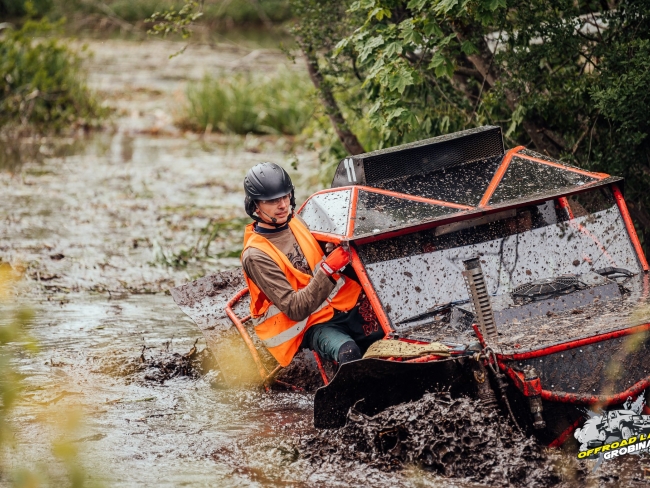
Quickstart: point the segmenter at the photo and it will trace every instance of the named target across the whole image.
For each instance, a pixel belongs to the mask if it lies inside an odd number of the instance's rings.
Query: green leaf
[[[375,7],[376,3],[377,3],[376,0],[360,0],[359,4],[360,8],[361,9],[368,10]]]
[[[454,65],[451,59],[445,57],[439,53],[435,53],[437,54],[429,65],[429,68],[434,68],[434,70],[436,77],[441,77],[446,76],[450,77],[453,76],[454,69]]]
[[[391,13],[390,10],[381,7],[377,7],[372,10],[369,13],[367,17],[369,21],[370,20],[374,17],[375,18],[379,21],[381,21],[384,17],[389,18],[391,17]]]
[[[461,47],[461,51],[467,55],[471,55],[475,54],[479,52],[478,48],[470,41],[467,40],[462,43]]]
[[[378,111],[381,106],[381,100],[379,100],[373,104],[370,108],[367,114],[369,116],[374,114]]]
[[[445,64],[441,64],[435,68],[435,75],[438,77],[442,77],[447,73]]]
[[[440,118],[439,125],[439,129],[441,133],[445,133],[448,132],[450,124],[450,119],[448,115],[444,115],[441,120]]]
[[[488,7],[491,11],[495,11],[499,8],[506,8],[506,1],[504,0],[490,0]]]
[[[445,58],[440,51],[437,51],[432,58],[428,66],[429,69],[436,68],[441,65],[445,62]]]
[[[458,0],[440,0],[436,6],[434,7],[434,11],[438,13],[442,13],[446,14],[450,12],[458,3]]]
[[[368,80],[377,77],[380,72],[384,70],[385,64],[384,58],[383,57],[378,59],[369,71],[366,78]]]
[[[441,46],[446,46],[451,40],[456,38],[456,34],[454,32],[443,39],[438,43],[438,46],[443,47]]]
[[[423,32],[426,36],[430,36],[434,35],[438,37],[443,37],[443,32],[440,28],[438,24],[434,21],[430,19],[426,19],[423,25]]]
[[[410,0],[407,6],[408,9],[416,11],[421,11],[428,2],[428,0]]]
[[[384,57],[391,58],[396,55],[400,55],[403,51],[403,47],[401,43],[396,41],[387,45],[384,53]]]
[[[523,121],[526,110],[523,105],[518,105],[512,114],[511,120],[511,124],[506,132],[505,136],[508,137],[514,132],[519,124]]]
[[[361,47],[359,52],[359,56],[358,61],[362,63],[370,56],[375,48],[384,44],[384,39],[380,34],[379,36],[373,37],[367,40]]]
[[[406,25],[399,36],[405,41],[415,45],[416,46],[421,46],[423,42],[422,36],[418,31],[414,30],[413,25]]]
[[[335,57],[339,55],[343,49],[347,46],[349,42],[349,38],[344,38],[336,44],[333,52],[332,57]]]
[[[390,76],[389,80],[388,87],[390,91],[396,91],[402,95],[406,87],[414,84],[413,76],[411,72],[406,69],[403,66],[400,70]]]
[[[386,122],[389,122],[393,119],[400,117],[401,114],[408,111],[405,107],[399,107],[392,110],[387,114],[386,118]]]

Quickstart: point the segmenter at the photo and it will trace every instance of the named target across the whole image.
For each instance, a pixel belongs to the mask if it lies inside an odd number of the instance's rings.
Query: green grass
[[[240,74],[218,77],[206,76],[201,82],[190,85],[187,91],[188,103],[185,124],[196,130],[204,130],[208,127],[226,133],[245,134],[249,133],[297,135],[301,133],[312,116],[316,102],[313,88],[306,74],[294,72],[284,68],[271,75],[249,74]]]
[[[208,0],[204,2],[202,21],[207,23],[226,22],[233,24],[260,23],[263,16],[273,23],[283,22],[290,18],[290,8],[288,0],[260,0],[256,2],[252,0]],[[154,12],[172,8],[179,9],[184,5],[183,1],[173,0],[114,0],[105,2],[114,13],[124,20],[131,22],[138,22],[150,17]],[[47,0],[39,0],[43,2]]]

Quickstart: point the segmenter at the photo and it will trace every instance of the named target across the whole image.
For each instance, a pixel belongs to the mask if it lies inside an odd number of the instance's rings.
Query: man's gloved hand
[[[322,269],[326,275],[331,277],[331,275],[339,271],[349,264],[351,260],[351,256],[349,252],[345,248],[339,246],[333,250],[321,264]]]

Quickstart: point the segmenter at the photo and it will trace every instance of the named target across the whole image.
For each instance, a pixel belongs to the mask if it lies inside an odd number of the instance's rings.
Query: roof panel
[[[516,156],[514,155],[506,172],[489,202],[490,205],[496,205],[511,200],[526,198],[532,198],[539,194],[562,188],[580,186],[597,181],[596,176],[592,177],[566,169],[548,165]]]
[[[356,216],[353,237],[357,237],[362,235],[383,232],[390,229],[417,224],[462,211],[455,208],[427,203],[375,192],[360,189],[357,202]]]
[[[400,179],[385,182],[378,186],[382,189],[444,201],[472,206],[478,205],[502,159],[503,155],[494,157],[423,175],[416,175]]]

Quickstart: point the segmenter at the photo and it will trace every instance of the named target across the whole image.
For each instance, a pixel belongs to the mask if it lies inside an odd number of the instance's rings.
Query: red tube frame
[[[325,386],[329,385],[329,378],[328,378],[323,366],[322,361],[320,357],[317,352],[312,350],[313,355],[322,378]]]
[[[404,361],[402,362],[409,363],[422,363],[436,361],[449,358],[447,357],[449,356],[442,356],[433,354],[431,355],[424,356]]]
[[[351,260],[351,264],[356,273],[360,283],[370,302],[384,332],[386,337],[387,337],[394,332],[391,326],[390,321],[386,315],[384,310],[364,267],[356,251],[357,250],[350,246]]]
[[[541,395],[542,399],[549,401],[574,404],[579,405],[593,405],[597,404],[603,406],[613,405],[623,403],[629,396],[634,397],[650,386],[650,376],[638,382],[627,390],[613,395],[585,395],[556,391],[542,390]]]
[[[325,189],[318,191],[313,194],[301,205],[296,213],[300,213],[306,204],[313,196],[327,193],[350,190],[364,190],[369,192],[387,195],[397,198],[411,200],[419,202],[432,204],[462,210],[471,210],[475,208],[471,206],[418,196],[372,187],[361,185],[356,185],[352,186],[347,186]],[[354,201],[353,204],[356,203],[356,199],[353,194]],[[347,235],[351,235],[350,231]]]
[[[501,181],[507,170],[514,155],[521,150],[524,149],[524,146],[518,146],[508,151],[505,155],[500,165],[495,173],[478,206],[481,207],[486,207]]]
[[[642,268],[647,273],[650,269],[637,234],[631,217],[622,193],[616,184],[612,184],[611,187],[613,195],[623,219],[629,236],[637,255]]]
[[[348,221],[349,223],[346,236],[351,237],[353,234],[356,223],[357,205],[358,199],[359,189],[360,188],[356,187],[352,190],[352,194],[350,206],[350,213]]]
[[[226,313],[237,329],[253,357],[263,382],[263,386],[267,391],[269,385],[282,367],[278,365],[270,374],[266,368],[265,368],[248,332],[242,323],[250,319],[250,315],[240,320],[234,312],[232,308],[239,300],[249,292],[249,288],[244,288],[237,293],[227,304],[225,308]],[[295,388],[293,385],[284,385]]]
[[[559,206],[566,211],[568,216],[570,220],[574,219],[574,215],[572,210],[569,205],[567,197],[559,197],[558,200]]]
[[[542,399],[545,400],[560,403],[566,403],[580,405],[597,405],[606,406],[623,403],[630,396],[634,397],[650,386],[650,375],[624,391],[613,395],[588,395],[542,389],[539,393]],[[521,390],[515,378],[517,374],[514,370],[498,360],[498,367],[502,370],[512,379],[525,396],[529,396],[526,392]],[[534,394],[539,394],[535,391]]]
[[[471,210],[451,214],[445,218],[408,227],[380,233],[376,235],[369,235],[358,238],[354,238],[354,242],[360,245],[379,240],[383,240],[403,235],[410,234],[426,230],[443,225],[460,221],[472,219],[509,209],[517,208],[543,202],[549,200],[549,196],[540,198],[533,199],[523,202],[514,205],[510,203],[484,207],[477,207]],[[579,188],[566,192],[565,195],[571,195],[585,192],[595,187],[604,186],[599,179],[591,183],[588,183]],[[557,195],[551,198],[558,198]]]
[[[559,352],[561,352],[611,339],[632,335],[650,330],[650,322],[636,326],[606,333],[586,338],[554,345],[541,349],[515,354],[497,354],[499,359],[505,361],[517,361],[537,358]],[[482,338],[480,340],[482,344]]]
[[[395,197],[396,198],[404,199],[441,206],[458,209],[459,210],[471,210],[475,208],[471,206],[429,198],[387,190],[372,187],[362,186],[358,186],[359,189],[374,193],[382,194]]]
[[[517,156],[526,159],[539,163],[569,171],[600,180],[605,179],[611,175],[604,173],[599,173],[591,172],[578,168],[566,166],[559,163],[544,160],[536,157],[523,154]]]
[[[583,417],[579,417],[579,418],[575,420],[573,424],[572,424],[566,429],[553,441],[549,445],[549,447],[554,448],[560,447],[567,440],[583,419]]]

